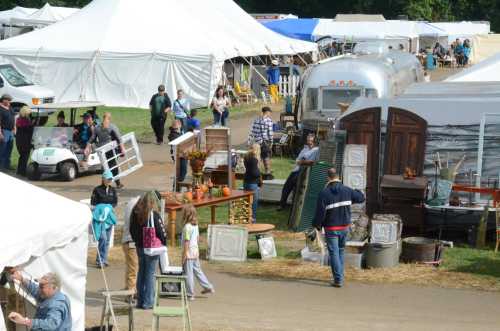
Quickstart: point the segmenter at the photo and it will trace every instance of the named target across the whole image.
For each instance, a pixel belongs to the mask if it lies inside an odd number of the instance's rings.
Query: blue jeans
[[[175,117],[175,119],[180,121],[181,123],[182,128],[182,132],[185,133],[187,132],[187,118],[185,117],[183,118]]]
[[[227,109],[223,111],[222,114],[217,111],[214,111],[213,113],[214,119],[214,123],[212,124],[217,125],[226,126],[227,122],[227,119],[229,115],[229,111]]]
[[[109,228],[109,229],[102,231],[100,237],[98,241],[98,249],[99,253],[96,257],[96,264],[100,265],[107,264],[108,264],[108,259],[107,261],[109,247],[109,243],[111,238],[112,231],[112,227]],[[101,260],[100,262],[99,260],[99,256]]]
[[[2,130],[3,138],[3,139],[0,143],[0,169],[10,170],[10,160],[14,142],[14,136],[12,131],[8,130]]]
[[[329,231],[325,231],[325,236],[329,255],[333,278],[335,283],[343,284],[344,278],[344,251],[346,240],[347,230],[337,231]]]
[[[250,184],[244,183],[244,190],[247,191],[252,191],[254,192],[253,196],[252,213],[252,218],[253,218],[252,222],[255,223],[256,219],[256,216],[258,205],[259,189],[258,184]]]
[[[148,309],[152,308],[154,303],[155,289],[155,274],[156,268],[159,262],[159,256],[151,256],[144,254],[143,248],[137,248],[137,250],[139,269],[137,277],[137,307],[139,308]]]

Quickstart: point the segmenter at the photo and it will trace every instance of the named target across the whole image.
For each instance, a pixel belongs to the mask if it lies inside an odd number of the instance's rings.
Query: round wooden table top
[[[245,224],[246,228],[247,227],[249,235],[250,234],[259,233],[263,233],[271,231],[276,228],[275,227],[275,226],[271,224],[262,224],[257,223],[253,224]]]

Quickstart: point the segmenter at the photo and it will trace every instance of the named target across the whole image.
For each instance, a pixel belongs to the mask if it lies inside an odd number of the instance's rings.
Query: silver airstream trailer
[[[299,117],[304,129],[315,130],[319,126],[328,126],[328,120],[340,116],[340,107],[350,105],[357,97],[384,98],[400,95],[410,84],[423,81],[423,69],[415,56],[405,52],[389,50],[370,54],[355,54],[336,57],[322,61],[312,66],[305,72],[301,84],[301,99],[299,105]]]

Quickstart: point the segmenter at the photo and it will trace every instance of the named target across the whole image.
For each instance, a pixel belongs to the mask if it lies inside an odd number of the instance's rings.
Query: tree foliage
[[[500,31],[500,0],[332,0],[328,1],[318,0],[234,0],[248,12],[271,13],[292,13],[302,17],[317,17],[332,18],[338,13],[353,13],[382,14],[389,19],[393,19],[400,15],[406,15],[411,19],[419,19],[431,21],[470,20],[486,20],[491,22],[492,31]],[[0,10],[10,9],[15,6],[32,7],[41,8],[47,1],[52,5],[74,7],[81,7],[87,4],[91,0],[0,0]]]

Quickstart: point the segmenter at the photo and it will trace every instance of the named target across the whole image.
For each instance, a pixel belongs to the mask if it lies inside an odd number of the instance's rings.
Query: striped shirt
[[[273,137],[273,122],[271,118],[267,117],[258,117],[253,123],[251,128],[250,137],[253,142],[258,144],[262,144],[263,142],[267,142],[272,143]]]

